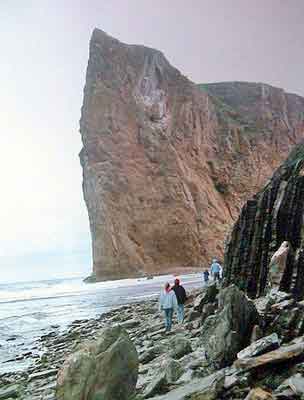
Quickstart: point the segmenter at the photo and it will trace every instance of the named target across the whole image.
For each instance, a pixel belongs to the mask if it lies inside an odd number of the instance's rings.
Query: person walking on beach
[[[214,281],[219,281],[220,279],[220,273],[222,268],[220,264],[218,263],[217,259],[213,259],[210,270],[211,276],[213,276]]]
[[[159,302],[159,310],[164,312],[165,320],[165,324],[166,332],[170,332],[172,325],[172,319],[174,310],[176,310],[178,306],[177,299],[175,293],[171,288],[169,283],[167,282],[165,286],[160,295]]]
[[[209,273],[208,269],[206,269],[203,271],[203,275],[204,283],[207,284],[209,280]]]
[[[176,296],[178,305],[177,312],[177,318],[179,323],[182,324],[184,319],[184,305],[187,299],[186,291],[182,285],[180,285],[180,279],[176,278],[173,286],[172,289],[174,292]]]

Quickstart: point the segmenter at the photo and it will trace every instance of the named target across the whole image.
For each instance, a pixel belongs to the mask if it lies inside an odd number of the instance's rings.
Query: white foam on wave
[[[76,279],[64,280],[61,282],[56,281],[52,284],[51,282],[36,282],[33,284],[15,285],[10,285],[7,290],[4,284],[0,288],[0,304],[3,303],[25,301],[41,299],[48,299],[67,296],[79,296],[85,294],[95,293],[117,288],[124,287],[141,286],[145,285],[150,286],[152,285],[161,286],[164,281],[172,281],[174,277],[171,275],[154,277],[152,280],[143,278],[135,279],[127,279],[94,283],[86,284],[80,279]],[[187,283],[197,282],[197,278],[198,274],[186,275]]]

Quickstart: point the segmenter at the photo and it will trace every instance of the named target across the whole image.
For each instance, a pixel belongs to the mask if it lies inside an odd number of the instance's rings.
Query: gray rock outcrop
[[[232,285],[221,292],[219,298],[219,308],[217,313],[208,317],[203,324],[201,331],[201,341],[206,349],[207,357],[212,363],[218,367],[223,367],[232,363],[235,359],[238,352],[250,344],[250,339],[253,327],[258,323],[258,314],[254,305],[246,296],[243,292],[239,290],[236,286]]]
[[[138,359],[137,352],[127,333],[119,326],[111,328],[106,328],[96,342],[91,342],[85,345],[78,351],[70,356],[65,362],[58,374],[57,383],[57,400],[94,400],[98,399],[107,400],[129,400],[134,393],[138,374]]]

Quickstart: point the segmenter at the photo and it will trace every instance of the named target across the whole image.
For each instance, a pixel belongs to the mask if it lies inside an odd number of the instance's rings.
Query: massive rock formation
[[[140,275],[146,273],[168,272],[179,267],[195,267],[208,262],[212,256],[222,256],[222,243],[229,227],[247,198],[257,191],[303,134],[304,120],[304,99],[264,84],[230,83],[207,85],[195,85],[171,66],[161,52],[142,46],[126,45],[96,29],[92,34],[80,128],[83,144],[80,157],[83,168],[83,191],[89,214],[93,252],[93,269],[98,280]]]
[[[275,251],[278,259],[283,254],[281,245],[286,240],[291,244],[286,261],[283,265],[283,270],[278,269],[280,281],[278,283],[281,290],[290,291],[298,298],[303,298],[304,294],[304,142],[293,150],[289,157],[275,173],[273,177],[266,187],[246,203],[242,210],[240,216],[231,233],[230,239],[227,245],[225,256],[225,274],[227,282],[236,282],[252,296],[263,294],[270,279],[269,267],[276,260],[272,257]],[[280,251],[276,251],[281,247]]]

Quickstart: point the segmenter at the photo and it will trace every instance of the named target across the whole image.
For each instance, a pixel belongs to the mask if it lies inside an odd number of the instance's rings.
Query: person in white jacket
[[[165,286],[160,295],[159,302],[159,309],[160,311],[164,311],[166,332],[170,332],[172,325],[172,319],[174,310],[176,310],[178,306],[177,299],[175,293],[171,288],[169,283],[167,282]]]

